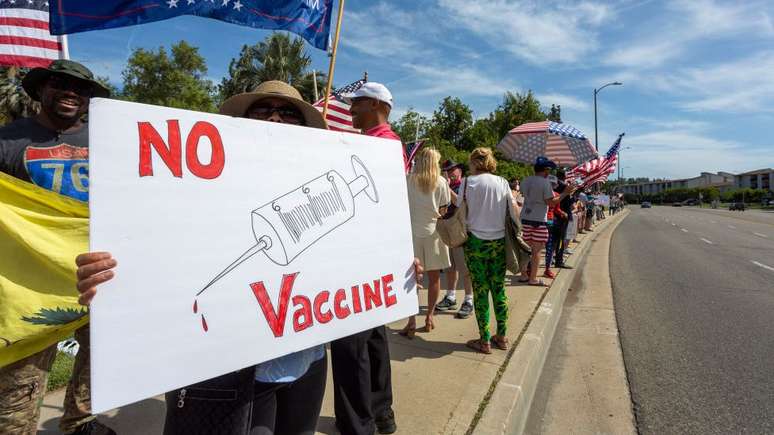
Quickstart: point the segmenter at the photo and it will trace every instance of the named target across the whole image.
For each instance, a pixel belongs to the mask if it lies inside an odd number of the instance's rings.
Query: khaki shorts
[[[462,246],[455,248],[450,248],[451,267],[460,273],[467,273],[467,268],[464,255],[464,248]]]
[[[437,232],[432,235],[427,237],[418,238],[414,236],[413,240],[414,254],[421,261],[425,271],[429,271],[442,270],[448,268],[451,264],[448,246],[442,242]]]

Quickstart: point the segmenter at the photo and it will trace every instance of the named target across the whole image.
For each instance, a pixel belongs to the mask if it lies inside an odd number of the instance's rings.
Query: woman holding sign
[[[321,409],[327,374],[327,362],[324,344],[293,353],[238,371],[166,393],[167,411],[164,434],[314,434]],[[226,100],[220,110],[221,114],[266,121],[320,128],[327,128],[321,113],[311,105],[303,101],[298,91],[284,82],[270,81],[263,83],[253,92],[236,95]],[[110,280],[114,275],[113,269],[117,263],[108,252],[81,254],[76,260],[78,267],[78,289],[81,294],[80,302],[87,306],[96,294],[96,286]]]

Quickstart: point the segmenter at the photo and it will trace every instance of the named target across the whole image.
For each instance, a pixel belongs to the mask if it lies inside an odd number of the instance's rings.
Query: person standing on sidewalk
[[[557,268],[568,269],[572,267],[566,265],[564,261],[565,251],[568,245],[567,236],[573,221],[573,216],[572,212],[575,199],[575,195],[568,195],[562,199],[558,206],[562,212],[555,216],[555,224],[560,225],[555,235],[559,241],[555,243],[555,258],[554,263]],[[557,185],[554,191],[560,194],[569,187],[565,181],[567,176],[562,169],[556,171]]]
[[[539,156],[533,167],[535,175],[526,178],[523,182],[521,187],[525,198],[524,207],[521,214],[521,221],[523,225],[523,238],[530,246],[532,250],[530,263],[530,267],[522,272],[522,277],[518,280],[536,286],[545,286],[544,281],[536,279],[540,263],[540,255],[549,237],[547,226],[547,218],[548,208],[557,204],[564,198],[572,194],[576,190],[570,186],[558,196],[554,197],[554,193],[547,178],[551,169],[555,168],[556,164],[545,157]]]
[[[343,435],[372,435],[375,430],[382,434],[394,433],[397,429],[392,403],[391,367],[387,335],[385,326],[381,326],[333,341],[330,346],[334,388],[334,407],[337,427]],[[392,131],[388,122],[393,103],[392,95],[384,85],[373,82],[367,82],[360,89],[344,97],[351,107],[353,127],[360,129],[367,135],[400,141],[399,136]],[[404,163],[408,162],[402,145]]]
[[[450,266],[449,251],[448,247],[444,244],[436,230],[437,219],[442,216],[450,202],[451,198],[449,187],[445,179],[440,176],[440,153],[432,148],[424,148],[416,155],[412,172],[408,177],[408,195],[415,257],[420,260],[429,279],[427,311],[425,323],[425,332],[431,332],[434,328],[433,316],[440,289],[440,272]],[[399,334],[413,339],[416,329],[416,316],[410,316],[407,324]]]
[[[91,97],[109,97],[110,91],[95,80],[91,71],[79,63],[67,60],[56,60],[46,68],[35,68],[29,71],[23,80],[22,85],[26,93],[42,107],[35,117],[20,119],[0,129],[0,171],[77,200],[88,201],[88,127],[85,118]],[[57,352],[57,346],[53,345],[37,353],[0,369],[0,434],[27,434],[36,432],[39,415],[39,407],[46,392],[47,379]],[[59,424],[60,431],[66,434],[115,434],[112,430],[98,422],[90,411],[90,363],[89,328],[88,324],[74,331],[75,338],[79,345],[72,374],[65,394],[64,413]],[[39,164],[41,154],[57,158],[57,163]]]
[[[547,225],[549,237],[546,243],[545,266],[545,270],[543,276],[551,279],[555,278],[555,274],[552,272],[551,267],[554,252],[557,252],[562,242],[562,226],[561,221],[563,218],[563,212],[560,207],[560,202],[548,207],[547,216]],[[558,187],[558,181],[557,177],[553,175],[549,175],[548,179],[553,190],[554,199],[560,195],[556,190]],[[557,266],[558,267],[558,259]]]
[[[513,200],[510,187],[506,179],[493,174],[497,164],[491,148],[475,148],[470,154],[469,161],[471,175],[466,178],[462,186],[468,211],[467,218],[468,238],[464,246],[467,267],[470,272],[473,286],[475,312],[479,330],[479,338],[467,341],[467,346],[479,352],[487,354],[491,353],[491,345],[503,350],[508,348],[507,329],[508,303],[505,291],[506,256],[505,235],[505,220],[508,216],[515,221],[518,219],[512,205]],[[497,333],[492,337],[489,322],[489,299],[491,293],[497,325]],[[458,196],[457,206],[461,206],[463,198]]]
[[[464,319],[469,317],[473,312],[473,296],[472,285],[469,273],[466,267],[464,257],[464,252],[462,247],[449,248],[450,254],[451,266],[444,271],[446,278],[446,294],[442,300],[436,305],[436,310],[441,311],[446,311],[455,309],[457,305],[456,296],[456,289],[460,275],[464,276],[463,284],[465,296],[463,302],[455,316],[457,318]],[[456,199],[463,180],[464,169],[462,164],[450,159],[444,162],[443,170],[448,180],[451,191],[451,202],[456,204]]]

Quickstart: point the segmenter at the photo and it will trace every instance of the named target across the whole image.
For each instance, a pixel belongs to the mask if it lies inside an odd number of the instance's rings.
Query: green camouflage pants
[[[42,351],[0,369],[0,435],[24,435],[35,434],[37,430],[40,406],[44,397],[49,374],[57,352],[56,344]],[[75,331],[75,338],[79,344],[72,375],[67,388],[64,404],[64,413],[59,424],[60,431],[66,434],[74,431],[78,426],[95,418],[90,414],[89,326],[87,325]]]
[[[491,337],[489,325],[489,295],[491,292],[497,325],[497,334],[501,336],[505,335],[507,331],[508,302],[505,290],[506,256],[504,239],[494,240],[482,240],[469,233],[464,249],[466,264],[472,281],[475,312],[481,339],[488,342]]]

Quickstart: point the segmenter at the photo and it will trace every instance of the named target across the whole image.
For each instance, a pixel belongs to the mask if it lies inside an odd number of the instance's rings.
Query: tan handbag
[[[449,247],[454,248],[464,245],[467,240],[467,205],[466,200],[467,178],[463,190],[463,198],[460,207],[456,207],[454,204],[450,205],[446,213],[436,221],[436,229],[442,241]]]

